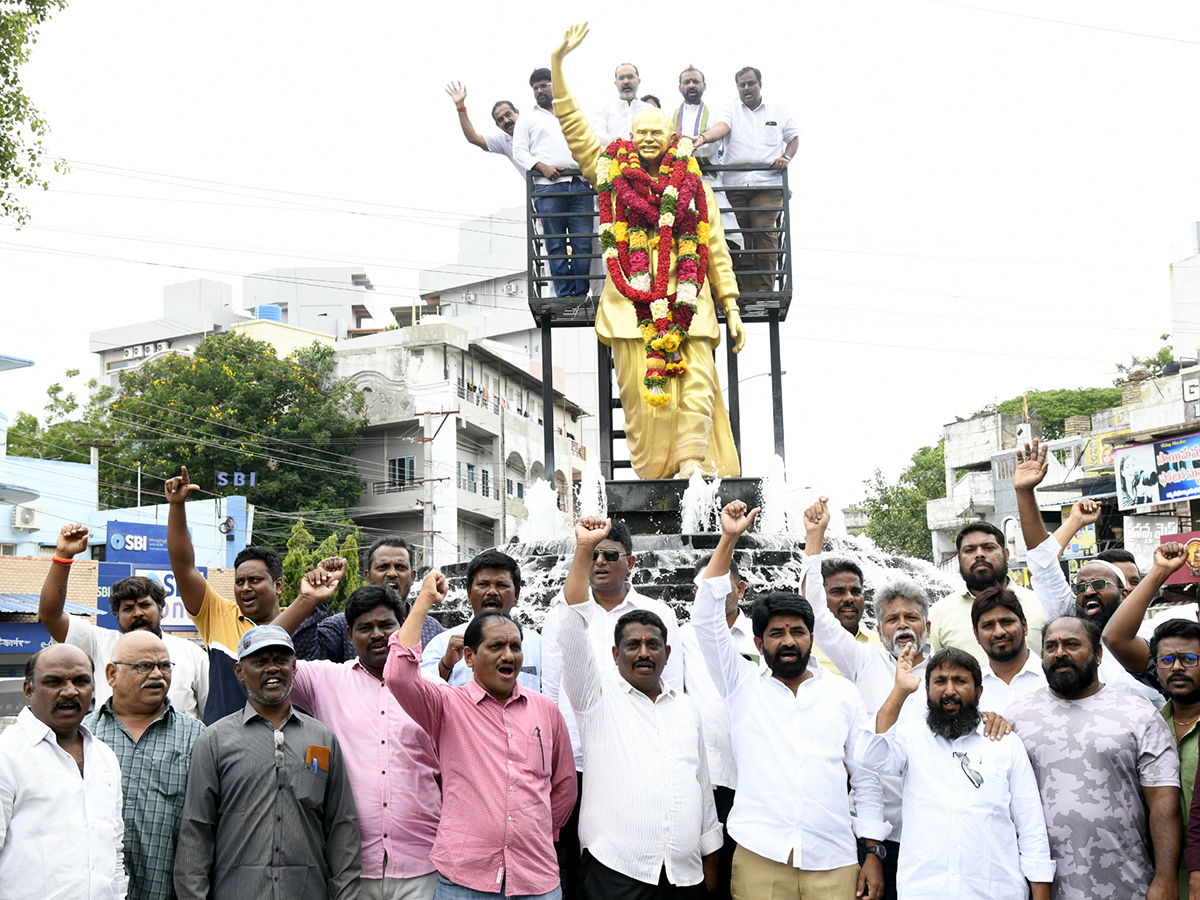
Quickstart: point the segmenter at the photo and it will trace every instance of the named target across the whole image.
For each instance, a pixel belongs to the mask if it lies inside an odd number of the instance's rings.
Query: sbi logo
[[[133,552],[143,552],[147,550],[148,542],[147,536],[143,535],[126,535],[118,533],[114,533],[110,535],[109,544],[113,550],[119,551],[126,550]]]

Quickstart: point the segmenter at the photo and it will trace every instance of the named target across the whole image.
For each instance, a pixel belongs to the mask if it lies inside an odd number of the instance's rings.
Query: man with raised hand
[[[169,699],[174,667],[166,643],[148,630],[132,630],[119,637],[103,672],[112,694],[84,721],[94,736],[114,750],[120,764],[124,809],[124,861],[129,880],[128,900],[174,900],[173,875],[175,850],[179,835],[192,749],[205,726],[195,718],[180,713]]]
[[[249,698],[243,708],[207,728],[194,745],[174,873],[178,900],[234,900],[271,897],[281,900],[357,900],[360,895],[361,860],[359,827],[344,756],[333,730],[290,704],[296,660],[291,638],[284,629],[274,624],[253,627],[238,639],[235,673],[243,682]]]
[[[1099,682],[1098,665],[1103,652],[1098,621],[1076,615],[1055,618],[1045,629],[1042,655],[1048,686],[1014,700],[1005,714],[1025,746],[1037,777],[1052,855],[1057,865],[1051,894],[1060,900],[1094,900],[1098,897],[1144,897],[1148,900],[1175,900],[1178,894],[1177,874],[1182,837],[1179,796],[1179,759],[1172,734],[1156,708],[1145,700]]]
[[[120,765],[112,750],[93,736],[82,723],[93,698],[93,663],[78,647],[53,645],[34,654],[26,664],[23,691],[29,706],[21,710],[15,723],[0,733],[0,896],[30,900],[126,900],[127,880],[123,857],[124,823]]]
[[[491,549],[479,553],[469,562],[466,575],[468,600],[474,616],[486,610],[499,610],[510,614],[519,601],[522,580],[520,567],[516,560],[499,550]],[[470,620],[426,640],[423,632],[422,672],[427,677],[460,686],[471,680],[471,672],[464,662],[464,635]],[[542,692],[542,662],[541,637],[533,627],[522,627],[522,670],[518,678],[523,688]]]
[[[74,556],[87,550],[89,535],[86,525],[75,523],[64,526],[58,535],[55,553],[41,591],[39,606],[39,619],[54,641],[77,646],[87,654],[99,672],[104,673],[118,639],[124,634],[142,629],[159,637],[167,647],[173,666],[172,676],[169,680],[171,701],[176,710],[199,719],[203,719],[209,688],[209,662],[206,653],[194,643],[162,631],[161,622],[166,596],[162,585],[153,579],[135,576],[117,581],[110,590],[109,603],[117,625],[116,629],[102,628],[81,618],[69,616],[64,612],[70,571]],[[96,683],[95,702],[98,708],[112,695],[108,680],[101,676]]]
[[[430,858],[442,806],[438,759],[431,739],[400,706],[382,681],[391,635],[398,631],[407,610],[391,584],[360,586],[347,600],[344,618],[356,657],[342,664],[321,660],[297,660],[292,698],[332,729],[343,749],[362,837],[362,897],[366,900],[430,900],[438,877]],[[313,609],[331,599],[348,570],[347,560],[335,557],[323,560],[318,568],[304,577],[296,600],[283,611],[275,623],[286,630],[299,626]]]
[[[364,554],[366,562],[362,575],[368,585],[388,585],[395,590],[406,609],[413,574],[410,543],[398,534],[385,534],[373,541]],[[349,633],[344,611],[329,615],[320,621],[317,632],[319,651],[314,658],[325,659],[338,663],[353,661],[358,655]],[[422,628],[422,643],[427,644],[444,630],[440,622],[429,615]],[[317,566],[322,567],[334,557],[320,562]]]
[[[876,727],[880,737],[858,748],[862,763],[903,781],[903,812],[909,835],[899,853],[897,896],[903,900],[949,897],[971,900],[1048,900],[1054,873],[1037,781],[1021,740],[1011,736],[998,741],[988,740],[978,704],[983,690],[981,668],[973,656],[957,648],[943,648],[928,661],[923,682],[913,671],[914,648],[909,644],[897,660],[894,688],[878,713]],[[925,696],[925,718],[897,723],[911,696]]]
[[[981,592],[975,599],[971,613],[976,638],[986,654],[988,662],[982,670],[982,709],[1002,714],[1014,699],[1046,686],[1046,679],[1039,654],[1032,652],[1027,644],[1028,625],[1021,602],[1012,591],[994,585]]]
[[[869,854],[860,870],[854,832],[873,846],[887,836],[878,777],[854,760],[854,747],[875,732],[861,695],[847,680],[831,675],[810,659],[814,610],[802,596],[785,592],[769,592],[757,600],[752,614],[755,642],[767,664],[759,668],[741,655],[725,621],[724,600],[729,588],[729,563],[738,538],[748,529],[758,512],[735,500],[721,511],[721,537],[698,591],[692,617],[709,672],[727,702],[739,778],[737,794],[728,821],[729,834],[739,843],[734,857],[733,896],[788,898],[821,897],[882,897],[883,877],[880,858]],[[845,770],[856,793],[856,818],[851,817]]]
[[[513,146],[513,134],[520,114],[511,101],[499,100],[493,106],[490,114],[500,134],[480,135],[471,122],[465,105],[467,90],[461,83],[452,82],[446,87],[446,92],[455,104],[461,129],[466,140],[486,152],[501,154],[507,158],[517,170],[519,175],[524,179],[525,169],[514,159]]]
[[[1086,498],[1076,501],[1067,519],[1052,536],[1046,532],[1034,492],[1048,471],[1047,446],[1036,440],[1017,451],[1018,463],[1014,477],[1021,528],[1028,549],[1026,559],[1031,585],[1047,615],[1051,618],[1075,612],[1094,620],[1102,632],[1128,592],[1124,574],[1115,564],[1094,558],[1080,565],[1072,584],[1064,575],[1058,558],[1079,530],[1098,521],[1101,513],[1100,503]],[[1156,686],[1146,683],[1144,664],[1134,675],[1125,669],[1118,656],[1105,654],[1101,658],[1099,673],[1101,681],[1161,706],[1165,699]]]
[[[559,900],[562,896],[554,839],[574,807],[577,789],[569,738],[560,712],[548,697],[521,688],[522,641],[520,625],[502,610],[485,610],[473,618],[464,635],[464,659],[474,676],[468,684],[456,687],[432,682],[420,674],[420,631],[425,614],[446,598],[447,584],[441,572],[429,573],[399,632],[391,634],[383,681],[407,713],[428,734],[437,749],[442,773],[443,807],[431,858],[439,873],[435,898],[517,897]]]
[[[723,842],[723,830],[717,818],[707,764],[701,717],[696,702],[661,679],[671,651],[663,621],[652,612],[637,609],[625,614],[616,623],[612,653],[617,668],[598,664],[591,647],[590,622],[604,613],[589,599],[588,582],[594,547],[610,534],[610,520],[585,516],[575,525],[576,550],[564,587],[567,608],[560,627],[564,688],[577,718],[584,755],[584,780],[579,832],[581,851],[579,900],[604,900],[616,896],[635,900],[704,900],[717,883],[717,853]],[[639,797],[636,805],[627,803],[630,795]]]
[[[1168,699],[1160,711],[1174,737],[1180,760],[1181,809],[1184,821],[1188,821],[1200,757],[1200,640],[1200,622],[1176,618],[1160,622],[1148,643],[1136,633],[1149,605],[1168,577],[1187,564],[1186,548],[1178,542],[1170,542],[1157,547],[1150,570],[1114,612],[1105,627],[1103,637],[1108,651],[1130,672],[1145,672]],[[1179,886],[1180,898],[1189,897],[1189,878],[1186,862],[1181,860]]]
[[[209,654],[209,692],[203,719],[209,725],[245,707],[247,697],[243,683],[234,673],[239,638],[252,628],[272,623],[280,614],[279,595],[282,589],[282,557],[270,547],[248,546],[235,557],[235,601],[222,597],[213,590],[195,564],[195,553],[187,523],[186,500],[200,487],[190,482],[186,467],[181,467],[181,475],[167,480],[164,490],[169,506],[167,529],[167,550],[179,595]],[[326,608],[315,611],[296,632],[293,646],[301,659],[318,656],[317,625],[325,617]]]

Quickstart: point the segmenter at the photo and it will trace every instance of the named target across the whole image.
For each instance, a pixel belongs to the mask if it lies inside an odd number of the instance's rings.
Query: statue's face
[[[675,136],[670,120],[661,110],[654,108],[647,108],[639,111],[634,117],[631,128],[631,140],[643,161],[647,163],[656,163],[662,159]]]

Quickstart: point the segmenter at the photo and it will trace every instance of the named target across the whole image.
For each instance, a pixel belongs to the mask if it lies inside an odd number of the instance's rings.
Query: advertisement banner
[[[194,625],[187,614],[182,601],[179,597],[175,581],[175,577],[169,566],[137,566],[126,563],[107,562],[99,564],[98,583],[98,605],[104,609],[108,609],[111,589],[116,582],[134,575],[150,578],[160,583],[163,587],[166,594],[166,603],[161,622],[162,629],[168,630],[194,629]],[[197,567],[202,575],[207,575],[207,567]],[[107,624],[114,628],[117,624],[113,621]]]
[[[1114,451],[1114,466],[1119,509],[1126,510],[1151,505],[1168,503],[1200,497],[1200,434],[1190,434],[1153,443],[1122,447]]]
[[[1084,468],[1088,471],[1105,470],[1113,468],[1113,460],[1114,450],[1111,443],[1104,443],[1104,439],[1127,433],[1129,428],[1118,429],[1088,436],[1085,446],[1084,455]]]
[[[1096,532],[1096,526],[1091,524],[1077,532],[1070,544],[1065,547],[1062,554],[1063,559],[1074,559],[1089,558],[1097,553]],[[1061,509],[1064,522],[1069,517],[1072,507],[1064,504]]]
[[[1180,526],[1180,518],[1175,516],[1124,516],[1123,541],[1124,548],[1133,554],[1140,570],[1145,573],[1152,565],[1154,552],[1167,535],[1176,535]]]

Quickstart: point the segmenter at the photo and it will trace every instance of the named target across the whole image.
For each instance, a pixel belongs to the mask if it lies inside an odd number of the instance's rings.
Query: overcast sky
[[[647,90],[674,101],[678,71],[692,63],[705,70],[712,104],[733,99],[733,72],[747,64],[762,69],[764,99],[787,106],[801,127],[800,151],[792,165],[796,295],[783,330],[788,464],[791,483],[829,492],[838,507],[857,499],[875,467],[894,478],[917,447],[937,441],[943,424],[1026,390],[1111,384],[1117,360],[1156,349],[1158,334],[1169,330],[1169,264],[1192,255],[1190,223],[1200,217],[1198,194],[1200,8],[1193,2],[857,2],[646,5],[643,29],[633,29],[629,4],[364,3],[76,2],[46,23],[24,77],[27,90],[52,125],[47,150],[72,162],[69,175],[50,174],[51,190],[25,194],[34,217],[29,228],[0,230],[0,283],[6,320],[0,352],[35,359],[35,368],[1,375],[0,411],[40,410],[45,389],[69,365],[94,375],[98,364],[86,347],[89,331],[159,317],[163,285],[203,276],[229,281],[239,302],[242,274],[283,266],[363,264],[384,307],[415,295],[419,270],[454,260],[460,221],[518,204],[523,190],[509,163],[464,143],[444,85],[465,80],[471,116],[483,132],[495,98],[532,106],[527,80],[571,23],[608,10],[568,63],[568,77],[586,108],[610,99],[615,64],[636,62]],[[759,377],[743,386],[747,474],[764,474],[770,458],[769,380]],[[742,378],[767,370],[766,327],[752,327]]]

